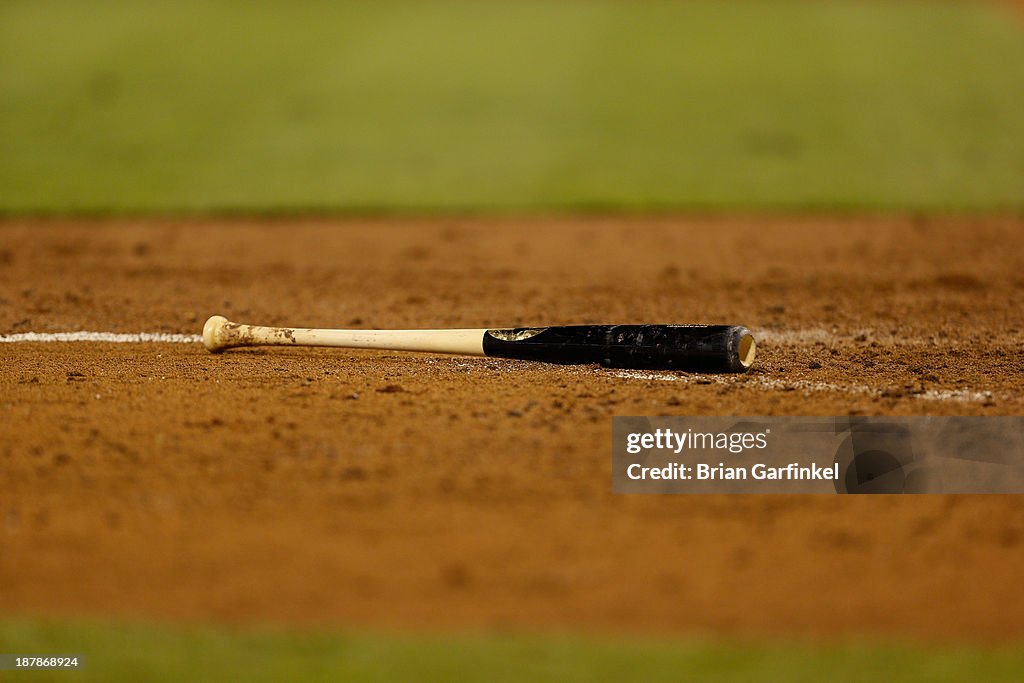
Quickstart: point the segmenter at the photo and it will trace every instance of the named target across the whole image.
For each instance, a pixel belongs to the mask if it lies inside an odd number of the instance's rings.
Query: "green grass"
[[[1015,210],[1024,208],[1024,24],[983,3],[827,2],[631,2],[627,0],[498,0],[226,1],[6,0],[0,4],[0,213],[111,212],[486,211],[722,209],[785,210],[813,209]]]
[[[878,680],[890,682],[1019,681],[1024,670],[1024,650],[865,644],[849,645],[761,644],[590,639],[562,636],[473,636],[427,637],[298,633],[269,630],[235,630],[193,629],[86,622],[69,625],[55,622],[0,620],[0,653],[83,655],[86,668],[77,672],[39,672],[26,676],[33,681],[183,681],[187,680],[306,681],[560,681],[700,681],[704,683],[818,681],[844,682]]]

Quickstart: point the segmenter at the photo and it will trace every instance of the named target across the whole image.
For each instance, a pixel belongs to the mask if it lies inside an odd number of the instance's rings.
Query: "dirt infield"
[[[749,325],[761,342],[756,370],[744,376],[707,377],[390,353],[250,349],[212,357],[197,343],[0,342],[0,610],[8,614],[89,614],[408,628],[564,628],[617,631],[832,635],[874,634],[1000,640],[1024,637],[1024,502],[1018,497],[626,497],[610,495],[610,417],[633,414],[1023,414],[1024,218],[780,218],[378,219],[331,221],[10,221],[0,224],[0,335],[70,331],[198,333],[206,316],[216,312],[244,322],[359,327],[470,327],[599,322],[723,322]]]

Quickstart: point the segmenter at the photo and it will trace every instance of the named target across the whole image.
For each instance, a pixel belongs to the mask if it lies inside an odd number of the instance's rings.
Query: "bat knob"
[[[203,342],[205,347],[212,353],[218,353],[231,346],[227,338],[225,326],[230,325],[230,321],[224,317],[219,315],[213,315],[206,322],[203,329]]]

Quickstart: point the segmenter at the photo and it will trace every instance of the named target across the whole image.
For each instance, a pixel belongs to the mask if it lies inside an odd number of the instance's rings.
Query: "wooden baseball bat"
[[[587,325],[500,329],[356,330],[268,327],[234,323],[221,316],[213,316],[206,322],[203,332],[203,343],[209,351],[217,353],[229,348],[266,345],[334,347],[456,354],[530,360],[563,364],[581,364],[598,363],[606,367],[624,368],[667,369],[704,372],[744,372],[753,365],[756,349],[754,338],[746,327],[731,325]]]

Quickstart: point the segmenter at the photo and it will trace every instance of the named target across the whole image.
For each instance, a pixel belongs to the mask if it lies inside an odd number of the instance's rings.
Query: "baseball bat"
[[[754,338],[746,327],[731,325],[586,325],[499,329],[354,330],[268,327],[234,323],[221,316],[212,316],[203,328],[203,343],[210,352],[217,353],[229,348],[267,345],[359,348],[485,356],[568,364],[598,363],[608,368],[669,369],[703,372],[744,372],[753,364],[756,348]]]

